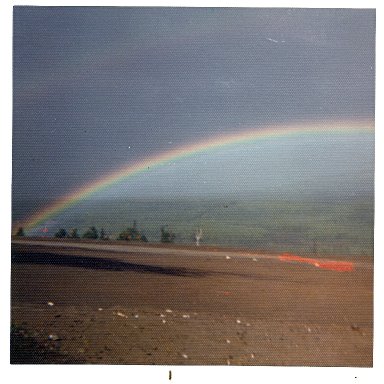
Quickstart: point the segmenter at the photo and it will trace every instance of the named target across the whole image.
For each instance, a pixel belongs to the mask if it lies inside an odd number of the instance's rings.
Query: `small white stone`
[[[50,306],[54,306],[54,303],[52,302],[47,302],[47,305]]]
[[[188,358],[188,355],[186,354],[182,354],[182,357],[186,359]]]
[[[165,312],[170,313],[174,312],[170,309],[166,309]]]
[[[166,316],[164,314],[160,314],[160,317],[163,318]]]
[[[166,323],[166,320],[164,319],[162,319],[162,323]]]
[[[102,311],[104,309],[100,307],[99,309],[98,307],[98,311]]]
[[[227,344],[230,344],[232,342],[228,339],[226,339]]]
[[[237,324],[241,324],[241,320],[237,319],[236,322]]]
[[[190,315],[189,314],[185,314],[181,317],[186,318],[190,318]]]

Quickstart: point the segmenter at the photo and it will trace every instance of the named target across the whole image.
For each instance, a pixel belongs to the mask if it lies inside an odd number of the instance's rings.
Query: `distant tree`
[[[15,236],[20,237],[24,237],[25,235],[25,233],[23,227],[19,227],[15,235]]]
[[[57,238],[66,238],[67,236],[67,231],[63,228],[60,229],[56,232],[54,236]]]
[[[130,241],[134,240],[135,234],[133,230],[132,232],[132,228],[127,228],[127,229],[123,231],[119,234],[117,239],[120,240]]]
[[[143,235],[141,233],[138,229],[137,227],[137,223],[135,220],[132,227],[129,227],[118,235],[117,239],[119,240],[134,241],[142,241],[147,242],[147,238]]]
[[[161,226],[161,242],[164,243],[172,243],[174,240],[176,236],[175,235],[172,231],[169,230],[167,226],[163,226],[162,228]]]
[[[98,239],[99,237],[98,231],[97,231],[96,227],[92,226],[84,233],[82,237],[88,239]]]
[[[104,228],[101,228],[99,238],[102,240],[109,240],[109,237],[107,236],[105,231]]]
[[[195,234],[196,246],[199,246],[200,245],[200,241],[203,235],[203,232],[201,228],[199,228],[196,232]]]
[[[81,237],[79,236],[77,228],[73,228],[71,231],[71,233],[69,235],[70,238],[77,238]]]

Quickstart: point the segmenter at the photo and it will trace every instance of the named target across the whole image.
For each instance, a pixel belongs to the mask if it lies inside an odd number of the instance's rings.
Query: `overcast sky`
[[[14,196],[41,197],[62,195],[134,160],[222,133],[232,133],[253,127],[260,130],[265,124],[283,125],[303,121],[316,121],[374,119],[375,14],[373,10],[321,9],[197,9],[175,8],[70,8],[16,7],[14,11],[13,188]],[[263,157],[255,146],[210,154],[204,160],[208,166],[202,167],[200,158],[179,164],[177,171],[159,170],[152,181],[136,179],[135,194],[155,184],[165,192],[170,182],[182,193],[190,189],[192,180],[198,194],[198,182],[211,181],[200,192],[223,190],[237,192],[240,185],[248,184],[243,188],[260,190],[260,178],[265,177],[264,185],[271,189],[282,188],[299,189],[331,185],[338,180],[340,188],[373,191],[373,138],[363,135],[336,139],[332,142],[319,138],[319,143],[305,142],[305,150],[288,152],[295,144],[290,142],[278,163],[273,147],[266,148]],[[253,166],[240,176],[235,166],[240,161]],[[315,163],[318,169],[314,174],[315,183],[296,175],[309,175]],[[220,167],[221,158],[228,160],[224,167]],[[342,174],[347,182],[340,180]]]

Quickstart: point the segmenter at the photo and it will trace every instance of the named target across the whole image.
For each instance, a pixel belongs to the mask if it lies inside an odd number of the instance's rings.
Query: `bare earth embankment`
[[[200,365],[284,365],[307,366],[372,366],[373,300],[373,264],[370,258],[352,258],[355,268],[350,273],[319,269],[310,264],[280,261],[277,255],[258,255],[254,252],[204,248],[124,245],[104,242],[80,243],[49,241],[30,241],[26,239],[12,243],[11,313],[13,328],[11,363],[62,363]]]

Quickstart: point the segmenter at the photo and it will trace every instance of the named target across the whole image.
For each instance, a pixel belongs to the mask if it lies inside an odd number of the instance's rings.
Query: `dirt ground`
[[[373,260],[368,258],[354,258],[355,268],[352,272],[340,272],[320,269],[308,264],[281,261],[276,255],[262,255],[252,252],[206,248],[154,247],[108,244],[99,242],[78,244],[64,242],[24,240],[12,243],[11,300],[11,363],[190,365],[330,366],[372,367],[373,327]]]

